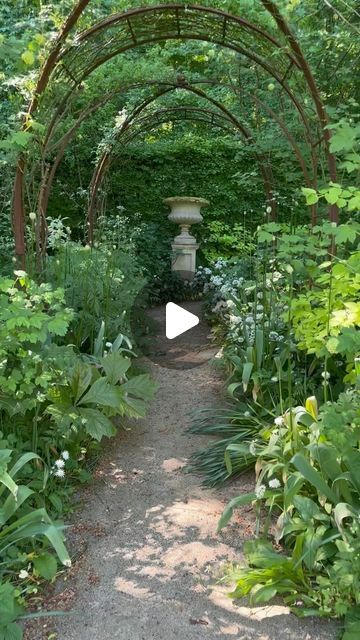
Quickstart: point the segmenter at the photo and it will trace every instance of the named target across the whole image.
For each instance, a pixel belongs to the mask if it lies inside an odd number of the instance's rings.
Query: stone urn
[[[192,280],[196,270],[196,252],[199,247],[195,237],[190,234],[189,230],[191,225],[202,222],[201,208],[209,204],[209,202],[203,198],[189,197],[172,197],[164,199],[164,203],[168,204],[171,209],[168,219],[180,226],[181,230],[180,234],[175,237],[172,245],[172,249],[174,253],[174,258],[172,262],[172,270],[177,272],[184,280]]]

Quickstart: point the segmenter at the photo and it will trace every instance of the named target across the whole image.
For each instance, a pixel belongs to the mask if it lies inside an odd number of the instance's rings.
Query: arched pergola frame
[[[331,131],[327,128],[328,118],[313,76],[299,44],[273,0],[259,0],[275,21],[280,34],[280,39],[242,18],[216,9],[186,4],[163,4],[138,8],[108,17],[78,35],[74,44],[66,45],[67,38],[91,0],[79,0],[66,21],[41,72],[27,114],[33,116],[38,109],[55,108],[56,113],[61,114],[74,93],[80,88],[83,81],[96,69],[110,59],[132,48],[171,39],[207,41],[234,51],[255,63],[277,82],[289,97],[298,111],[309,134],[307,117],[301,99],[304,91],[309,94],[313,102],[322,134],[321,138],[327,158],[330,178],[336,181],[336,161],[329,149]],[[23,257],[25,253],[24,226],[24,189],[25,157],[21,156],[18,163],[14,185],[13,216],[16,252],[19,257]],[[61,80],[62,90],[57,100],[52,95],[49,103],[47,87]],[[337,221],[338,213],[336,206],[331,206],[329,213],[330,220]]]
[[[46,224],[46,215],[49,197],[53,181],[58,167],[64,155],[66,148],[80,126],[88,116],[103,106],[116,95],[129,93],[133,90],[141,89],[146,87],[157,90],[133,112],[131,118],[125,122],[128,128],[137,114],[160,97],[178,90],[187,91],[208,102],[227,118],[241,134],[248,143],[255,141],[253,132],[217,100],[200,88],[203,85],[211,87],[220,87],[237,92],[233,85],[219,81],[203,79],[194,81],[190,85],[184,77],[181,81],[154,80],[134,83],[109,92],[88,106],[78,115],[76,120],[66,132],[57,140],[53,141],[55,134],[55,125],[53,121],[49,124],[42,149],[42,158],[46,168],[39,193],[37,209],[39,222],[38,239],[38,244],[44,253],[46,242],[47,233]],[[308,171],[305,158],[283,119],[253,94],[248,94],[250,98],[274,120],[289,143],[293,150],[303,174],[306,186],[316,187],[316,172],[317,160],[311,140],[307,140],[312,160],[312,178]],[[260,154],[256,154],[262,174],[267,201],[272,210],[272,218],[276,218],[276,203],[272,193],[274,185],[270,163],[262,158]],[[46,155],[56,152],[55,158],[51,163],[46,161]],[[316,222],[316,205],[312,206],[312,222]],[[91,184],[97,184],[94,177]],[[91,214],[87,216],[91,221]],[[90,237],[94,236],[91,230]]]
[[[179,107],[172,107],[162,108],[147,115],[146,110],[158,97],[176,89],[175,85],[172,89],[167,88],[160,93],[146,100],[136,107],[116,132],[112,141],[112,145],[105,149],[96,163],[90,184],[89,193],[89,204],[87,216],[88,222],[88,242],[93,243],[95,217],[98,192],[102,184],[104,177],[110,166],[116,147],[127,144],[143,131],[158,126],[158,120],[160,115],[160,124],[173,119],[177,114],[182,114],[182,120],[187,119],[185,114],[197,115],[201,113],[207,115],[207,119],[215,125],[230,132],[239,134],[246,145],[252,141],[252,134],[222,105],[214,100],[210,100],[211,105],[219,109],[218,111],[186,105]],[[271,169],[261,157],[257,157],[264,184],[264,188],[268,202],[272,209],[272,217],[276,217],[276,203],[272,196],[272,174]],[[194,91],[196,95],[203,95],[203,92]]]
[[[247,128],[226,108],[197,87],[187,84],[179,86],[177,83],[162,82],[158,83],[163,87],[158,93],[141,103],[126,119],[121,128],[117,130],[112,142],[112,147],[105,149],[96,164],[90,184],[90,192],[88,214],[89,231],[88,238],[91,244],[93,240],[93,233],[97,195],[105,174],[110,165],[114,147],[119,143],[124,144],[125,135],[134,124],[138,124],[138,118],[148,106],[155,102],[158,98],[180,88],[207,100],[210,104],[218,109],[220,114],[233,125],[235,129],[243,138],[246,144],[250,144],[253,140],[253,133]],[[259,154],[255,154],[262,174],[267,202],[271,207],[273,220],[276,216],[276,203],[273,197],[273,179],[271,167]],[[281,119],[275,114],[271,114],[279,125],[294,150],[304,175],[305,181],[308,186],[314,186],[308,173],[305,161],[297,144]],[[316,210],[314,206],[313,222],[316,218]],[[167,109],[168,114],[173,113],[176,110]],[[209,81],[199,81],[198,84],[206,82],[213,84]],[[223,86],[220,82],[218,86]]]
[[[160,127],[163,123],[188,121],[201,123],[220,130],[230,135],[239,134],[237,126],[224,115],[208,108],[191,105],[183,105],[178,107],[163,107],[149,113],[138,112],[137,117],[132,119],[131,126],[124,122],[125,126],[120,129],[113,149],[107,149],[100,157],[95,167],[89,187],[89,204],[87,214],[87,240],[90,245],[94,243],[98,206],[98,196],[105,178],[116,155],[113,150],[121,144],[121,149],[146,133]]]

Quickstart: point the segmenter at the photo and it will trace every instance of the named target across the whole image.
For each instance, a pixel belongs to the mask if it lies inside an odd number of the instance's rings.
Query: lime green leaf
[[[311,188],[308,188],[302,187],[302,192],[306,198],[306,202],[309,206],[318,202],[319,198],[315,190]]]
[[[29,66],[33,65],[35,60],[35,57],[33,52],[29,50],[26,50],[22,55],[21,57],[24,63]]]

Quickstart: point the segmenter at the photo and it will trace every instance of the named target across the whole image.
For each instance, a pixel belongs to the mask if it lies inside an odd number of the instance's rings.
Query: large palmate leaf
[[[79,414],[86,420],[84,427],[85,431],[93,438],[99,442],[104,436],[109,437],[116,435],[116,430],[112,422],[102,412],[97,409],[84,407],[78,410]]]
[[[100,362],[106,374],[108,382],[114,385],[121,381],[122,381],[131,364],[131,360],[118,352],[110,352],[107,356],[100,359]]]
[[[150,400],[153,398],[158,386],[150,377],[148,374],[142,374],[132,378],[122,385],[121,389],[128,394],[132,396],[146,400]]]
[[[121,388],[109,383],[106,378],[101,377],[95,381],[87,392],[78,403],[79,407],[88,404],[93,404],[110,407],[117,409],[120,405],[123,397],[123,392]]]

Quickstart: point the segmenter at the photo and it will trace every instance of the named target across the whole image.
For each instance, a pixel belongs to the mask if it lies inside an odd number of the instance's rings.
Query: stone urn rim
[[[164,199],[163,202],[170,205],[172,204],[179,203],[185,203],[185,202],[189,203],[198,204],[202,206],[206,206],[210,204],[211,203],[207,200],[203,198],[190,196],[191,197],[181,196],[172,196],[174,197],[169,197]]]

